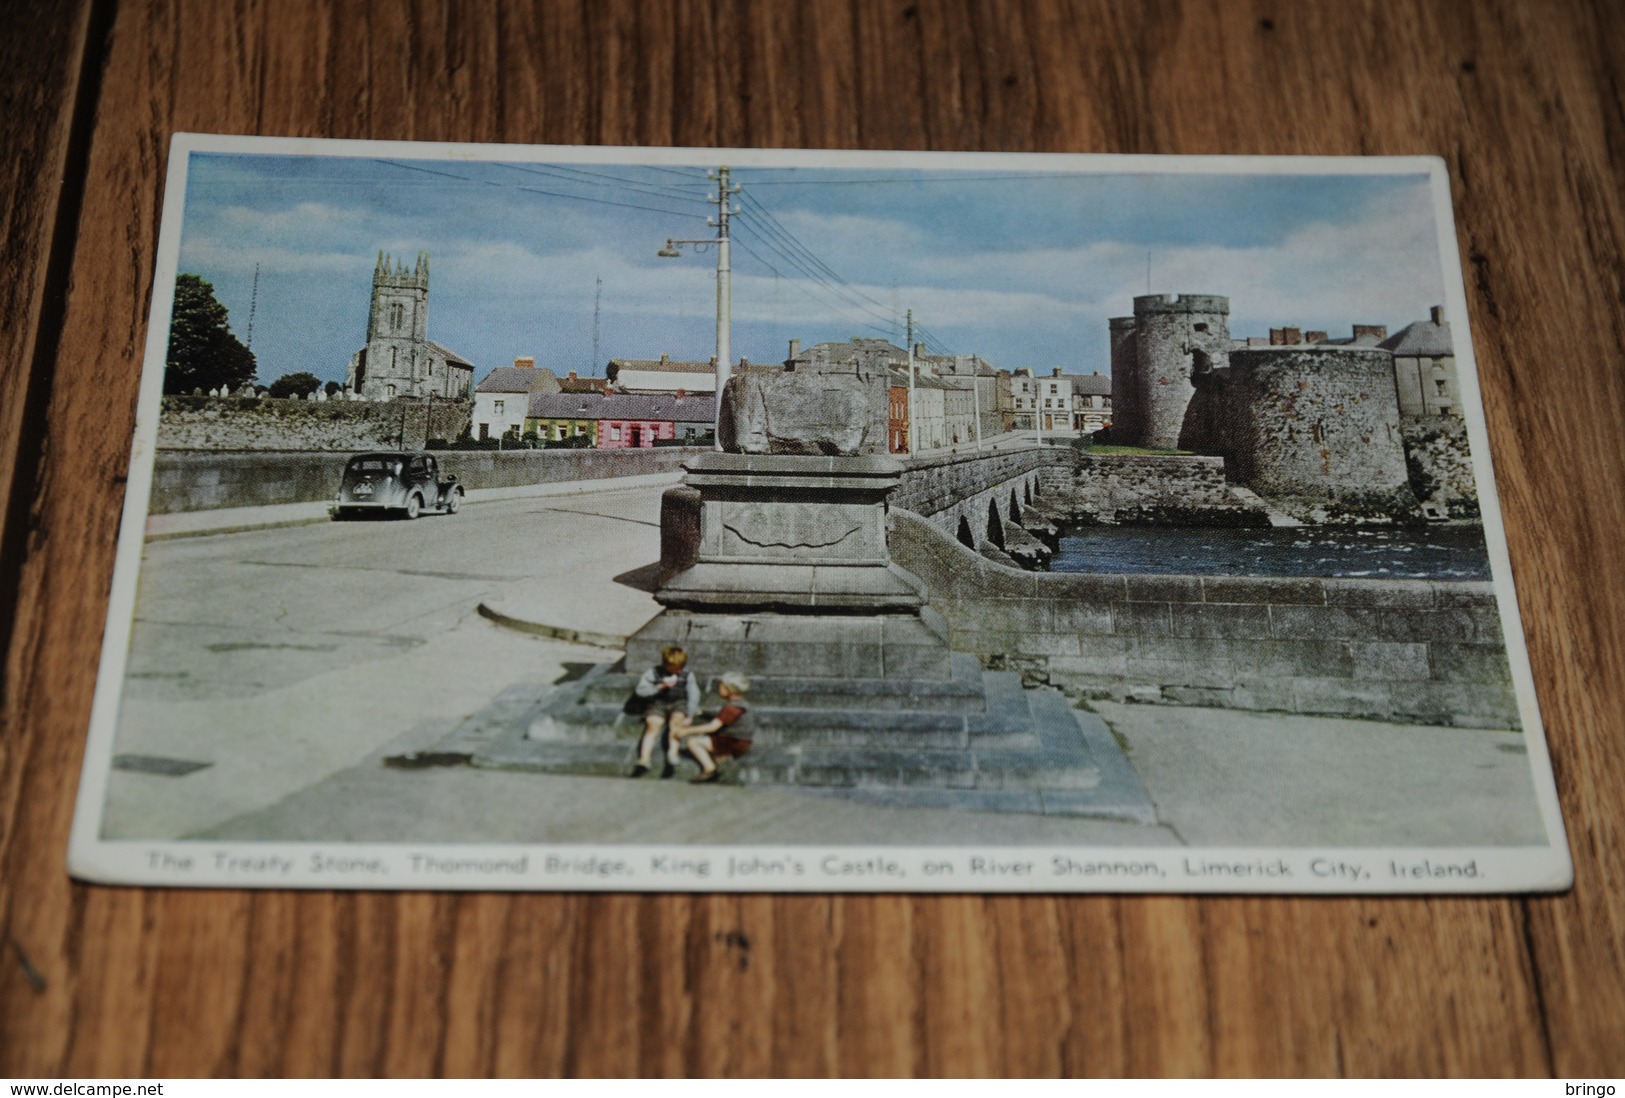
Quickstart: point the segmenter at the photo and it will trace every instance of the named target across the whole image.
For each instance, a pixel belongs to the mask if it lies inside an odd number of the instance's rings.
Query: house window
[[[612,425],[610,429],[610,441],[618,442],[622,440],[622,428],[618,425]]]
[[[505,402],[502,400],[496,400],[494,403],[494,414],[500,416],[504,414]]]

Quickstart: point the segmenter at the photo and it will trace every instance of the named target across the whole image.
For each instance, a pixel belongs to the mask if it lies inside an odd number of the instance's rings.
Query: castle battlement
[[[1220,295],[1198,294],[1153,294],[1134,297],[1134,309],[1136,316],[1152,313],[1206,313],[1227,315],[1229,311],[1228,297]]]
[[[1136,326],[1138,319],[1132,316],[1126,317],[1114,317],[1109,319],[1109,325],[1111,330],[1115,332],[1118,331],[1133,330]]]

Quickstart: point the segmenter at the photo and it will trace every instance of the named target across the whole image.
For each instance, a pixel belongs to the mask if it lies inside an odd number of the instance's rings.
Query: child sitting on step
[[[691,723],[682,713],[673,713],[670,725],[670,764],[674,765],[680,752],[685,751],[701,766],[701,773],[690,780],[695,784],[715,782],[720,776],[719,761],[740,757],[751,749],[752,739],[738,734],[738,723],[748,712],[741,702],[750,685],[747,677],[740,672],[727,672],[719,678],[717,690],[723,704],[714,717],[701,718],[698,723]]]

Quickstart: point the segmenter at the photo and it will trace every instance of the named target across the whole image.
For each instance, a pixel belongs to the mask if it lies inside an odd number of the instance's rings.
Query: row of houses
[[[894,453],[959,446],[1013,430],[1092,433],[1110,421],[1110,378],[1101,374],[1067,375],[1057,368],[1048,376],[1035,376],[1031,369],[1002,370],[976,355],[933,355],[916,346],[911,387],[909,352],[885,339],[858,338],[817,344],[803,351],[799,340],[791,340],[785,363],[763,366],[741,359],[734,372],[808,365],[818,367],[858,366],[889,378],[887,446]],[[707,441],[714,407],[716,361],[678,361],[666,356],[656,359],[611,359],[603,378],[559,377],[526,357],[492,371],[476,388],[472,430],[479,439],[536,435],[546,442],[587,435],[596,447],[646,446],[667,440]]]

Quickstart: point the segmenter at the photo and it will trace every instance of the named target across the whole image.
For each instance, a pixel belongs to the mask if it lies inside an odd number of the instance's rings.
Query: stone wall
[[[1238,350],[1231,354],[1210,411],[1223,424],[1202,432],[1229,463],[1229,476],[1307,522],[1376,519],[1417,519],[1418,505],[1410,489],[1393,380],[1392,355],[1377,348],[1300,346]]]
[[[463,435],[470,424],[472,404],[466,401],[404,401],[384,402],[167,396],[162,401],[157,444],[159,450],[200,451],[357,452],[374,449],[421,449],[429,438],[454,439]]]
[[[1049,447],[972,453],[917,461],[905,470],[900,484],[888,500],[892,506],[903,507],[927,518],[953,510],[969,499],[1009,485],[1045,468],[1070,468],[1073,452],[1065,447]]]
[[[1407,466],[1412,489],[1421,503],[1434,507],[1451,519],[1478,519],[1480,515],[1479,499],[1465,421],[1457,416],[1403,416],[1399,427],[1405,443]]]
[[[1256,505],[1238,498],[1227,481],[1223,458],[1190,456],[1101,455],[1075,450],[1072,464],[1047,466],[1039,471],[1040,498],[1047,508],[1072,522],[1136,525],[1269,525],[1266,513]]]
[[[211,453],[160,450],[156,456],[150,511],[155,514],[329,500],[335,497],[348,453]],[[662,448],[607,450],[434,451],[444,473],[456,475],[471,490],[676,472],[694,449]]]
[[[1489,728],[1520,727],[1492,585],[1433,581],[1063,574],[1019,571],[968,550],[918,515],[893,509],[890,544],[893,560],[926,583],[931,607],[944,617],[954,649],[974,653],[989,667],[1021,670],[1030,681],[1047,682],[1079,696]]]

